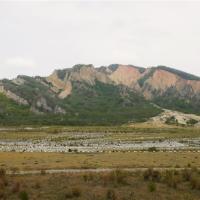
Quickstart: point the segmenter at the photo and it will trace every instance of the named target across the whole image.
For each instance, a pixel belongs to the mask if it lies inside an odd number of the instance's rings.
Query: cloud
[[[39,66],[36,64],[35,60],[31,59],[32,58],[14,57],[7,57],[9,58],[1,59],[0,62],[0,72],[1,70],[0,78],[13,78],[20,74],[33,75],[34,75],[36,71],[37,71]]]
[[[18,57],[13,57],[5,59],[4,64],[5,65],[9,67],[18,68],[22,68],[26,67],[29,68],[33,68],[37,67],[37,65],[34,60],[28,58]]]
[[[84,1],[78,2],[67,1],[59,2],[52,2],[48,1],[42,2],[0,2],[0,60],[0,78],[5,77],[12,77],[17,74],[36,75],[47,76],[56,68],[70,67],[78,63],[92,63],[97,66],[117,63],[131,64],[145,67],[159,65],[165,65],[195,74],[200,75],[200,58],[199,54],[200,50],[200,14],[199,10],[200,6],[200,2],[157,2],[113,1]]]

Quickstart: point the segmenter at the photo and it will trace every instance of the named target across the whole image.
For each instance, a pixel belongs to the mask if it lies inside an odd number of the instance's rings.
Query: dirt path
[[[70,173],[74,174],[79,173],[93,173],[110,172],[119,169],[123,171],[134,172],[140,171],[144,171],[150,168],[100,168],[98,169],[54,169],[40,170],[36,170],[18,171],[15,172],[11,171],[6,171],[6,174],[11,175],[26,175],[43,174],[53,174],[66,173],[70,174]],[[181,171],[185,169],[192,169],[190,168],[175,168],[172,167],[168,168],[153,168],[151,169],[161,171],[172,170]],[[200,170],[200,168],[196,168],[199,170]]]

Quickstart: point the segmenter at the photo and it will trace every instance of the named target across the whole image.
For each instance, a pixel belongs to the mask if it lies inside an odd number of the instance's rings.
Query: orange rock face
[[[65,98],[70,95],[73,89],[71,82],[74,81],[83,81],[91,85],[94,85],[96,80],[108,84],[123,85],[141,93],[145,97],[150,100],[153,96],[153,91],[158,91],[161,95],[166,92],[169,88],[173,88],[180,93],[189,87],[193,93],[200,93],[200,81],[196,80],[187,80],[179,76],[178,74],[170,72],[166,70],[158,68],[147,68],[146,70],[140,70],[136,67],[128,65],[118,65],[113,71],[108,68],[104,71],[100,71],[92,66],[88,67],[89,66],[84,66],[77,70],[73,70],[73,68],[67,71],[64,79],[62,81],[58,76],[56,70],[51,76],[47,77],[47,81],[51,83],[55,87],[51,89],[55,91],[61,91],[58,95],[59,98]],[[138,82],[144,77],[149,74],[150,73],[149,77],[144,80],[144,84],[140,86]],[[152,69],[153,69],[153,73],[151,73]]]
[[[156,70],[152,77],[148,80],[148,84],[150,84],[154,89],[161,90],[165,90],[170,87],[175,86],[177,82],[180,78],[176,75],[166,71],[158,69],[159,70]]]
[[[138,69],[131,66],[125,65],[120,65],[117,69],[116,71],[115,71],[109,76],[112,81],[117,84],[121,84],[129,87],[134,87],[137,82],[142,75],[141,74]]]

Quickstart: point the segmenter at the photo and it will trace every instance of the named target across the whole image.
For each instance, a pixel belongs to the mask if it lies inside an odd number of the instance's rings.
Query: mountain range
[[[21,75],[12,80],[4,79],[0,81],[0,124],[5,125],[39,124],[46,125],[55,124],[62,125],[111,125],[146,121],[162,113],[164,109],[174,110],[185,113],[190,113],[200,115],[200,77],[183,72],[170,67],[162,66],[152,67],[146,68],[129,65],[114,64],[97,68],[92,65],[77,64],[71,68],[56,70],[50,75],[46,77],[39,77],[41,76],[32,77]]]

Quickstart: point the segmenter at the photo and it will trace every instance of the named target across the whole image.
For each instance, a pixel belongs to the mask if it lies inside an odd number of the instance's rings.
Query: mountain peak
[[[93,68],[95,67],[91,64],[77,64],[72,67],[74,70],[80,70],[82,68]]]

